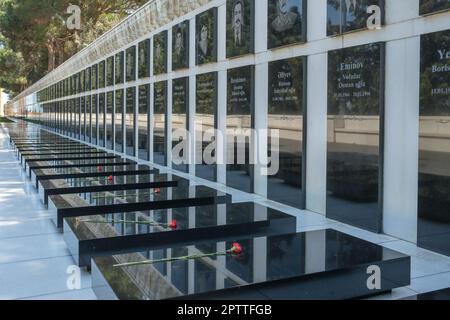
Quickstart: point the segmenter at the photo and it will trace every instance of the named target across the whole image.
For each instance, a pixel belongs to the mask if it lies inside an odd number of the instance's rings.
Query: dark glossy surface
[[[450,289],[446,288],[448,289],[444,289],[436,291],[420,294],[409,297],[402,299],[403,300],[433,301],[449,301],[450,299]]]
[[[429,14],[443,11],[448,10],[450,9],[450,0],[420,0],[420,10],[419,10],[421,15]]]
[[[450,47],[450,31],[444,31],[421,36],[421,87],[420,100],[419,175],[418,202],[418,245],[425,248],[445,254],[450,256],[450,149],[448,145],[450,130],[450,55],[448,51]]]
[[[209,151],[208,146],[215,143],[215,130],[217,126],[217,72],[202,74],[196,76],[196,92],[195,133],[196,139],[195,143],[196,165],[196,176],[205,179],[212,181],[216,181],[216,155],[214,151]],[[207,154],[214,161],[208,162],[203,155]]]
[[[227,75],[228,79],[227,92],[227,118],[226,122],[227,132],[227,144],[226,149],[227,164],[226,168],[227,172],[226,176],[227,186],[232,187],[247,192],[253,192],[253,169],[250,163],[250,148],[252,144],[250,140],[250,129],[254,128],[254,120],[253,116],[254,112],[254,66],[249,66],[229,70]]]
[[[176,70],[190,67],[189,66],[189,19],[176,25],[172,29],[172,70]]]
[[[140,248],[148,249],[165,246],[176,243],[190,244],[196,241],[211,239],[222,239],[238,235],[244,236],[250,233],[274,234],[294,232],[296,227],[296,221],[295,217],[252,203],[243,203],[223,205],[168,209],[140,212],[122,213],[69,218],[64,219],[64,237],[72,254],[80,265],[90,265],[90,256],[107,253],[111,254]],[[166,227],[173,220],[177,220],[177,228]],[[138,222],[142,224],[131,223],[132,221]]]
[[[226,41],[227,50],[226,51],[228,58],[242,55],[254,52],[254,0],[229,0],[227,3],[227,18]]]
[[[209,258],[200,257],[189,261],[122,267],[112,267],[116,264],[160,259],[170,257],[224,252],[232,247],[232,241],[214,241],[186,247],[175,246],[165,249],[141,251],[129,254],[95,258],[93,262],[93,289],[99,299],[122,299],[155,300],[176,298],[189,299],[335,299],[349,299],[378,293],[409,284],[410,268],[410,258],[402,254],[333,230],[319,230],[305,233],[259,237],[249,236],[238,240],[244,251],[239,255],[214,256]],[[367,286],[368,275],[367,268],[372,265],[379,266],[382,274],[380,290],[369,290]]]
[[[371,5],[376,5],[381,8],[382,20],[384,20],[384,0],[360,0],[356,1],[336,0],[328,0],[327,19],[327,35],[337,35],[367,28],[367,20],[373,13],[367,13],[367,8]],[[348,3],[350,7],[347,7]]]
[[[136,129],[135,113],[136,103],[136,91],[136,87],[126,88],[126,113],[125,118],[126,150],[126,154],[131,156],[135,156],[135,147],[136,143],[135,139]]]
[[[131,164],[136,162],[131,160],[127,160],[116,157],[112,158],[106,159],[90,159],[68,160],[59,160],[51,161],[47,164],[38,164],[40,163],[29,164],[29,167],[33,169],[65,168],[74,167],[87,167],[85,166],[93,167],[91,166],[97,167],[98,165],[107,166],[112,166],[120,164]]]
[[[196,16],[196,64],[199,65],[207,63],[216,62],[217,60],[217,8],[211,8],[211,9],[200,14]]]
[[[106,148],[112,150],[113,150],[114,146],[113,142],[114,138],[114,92],[108,92],[106,95]]]
[[[141,41],[138,45],[138,79],[150,77],[150,39],[145,39],[147,40]]]
[[[161,188],[159,193],[155,192],[151,186],[148,190],[144,189],[140,190],[125,190],[112,192],[96,192],[80,195],[92,204],[84,204],[76,205],[67,200],[73,195],[59,196],[57,195],[49,197],[49,210],[52,214],[52,218],[58,228],[62,227],[63,218],[77,216],[87,216],[87,215],[138,211],[193,206],[218,204],[231,202],[231,196],[216,190],[202,186],[188,186],[180,183],[178,187]]]
[[[184,172],[188,172],[189,164],[188,136],[189,124],[188,118],[189,100],[189,79],[188,77],[173,79],[172,86],[172,142],[171,146],[172,154],[172,168]]]
[[[306,0],[268,0],[268,49],[288,45],[306,41]]]
[[[384,91],[384,44],[373,44],[329,52],[328,79],[328,140],[327,163],[327,217],[376,232],[381,232],[382,207],[383,121]]]
[[[115,116],[114,120],[115,132],[114,149],[118,152],[123,152],[124,150],[123,142],[124,128],[124,114],[125,114],[123,105],[124,101],[124,90],[116,90],[114,99],[115,105]]]
[[[269,92],[268,125],[269,129],[278,130],[277,135],[269,132],[268,153],[271,160],[270,173],[268,177],[268,199],[284,203],[299,208],[304,208],[305,203],[304,174],[303,152],[305,148],[304,143],[304,104],[306,100],[304,96],[304,70],[306,63],[306,58],[296,58],[277,61],[269,63]]]
[[[162,74],[167,72],[167,40],[168,32],[164,31],[153,37],[153,74],[155,75]]]
[[[149,113],[150,109],[150,84],[139,86],[138,109],[138,128],[137,126],[138,134],[137,132],[138,139],[137,143],[138,151],[138,155],[139,159],[145,160],[149,160],[150,152],[150,127],[149,125],[150,121],[150,117]]]
[[[125,61],[124,57],[124,53],[123,51],[118,53],[115,56],[114,67],[115,65],[115,73],[114,71],[115,77],[115,84],[120,84],[124,82],[124,65]]]
[[[167,81],[162,81],[154,84],[154,94],[153,117],[153,162],[157,164],[163,165],[167,165],[167,147],[166,143],[167,131]]]
[[[136,64],[137,66],[136,59],[136,46],[132,46],[126,50],[126,81],[128,82],[137,80],[136,79]]]

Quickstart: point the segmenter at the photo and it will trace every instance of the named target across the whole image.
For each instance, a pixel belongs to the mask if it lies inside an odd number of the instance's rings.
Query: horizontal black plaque
[[[286,45],[305,42],[306,40],[306,0],[268,0],[268,47],[269,49]]]
[[[217,61],[217,8],[213,8],[196,16],[196,64],[198,65]]]

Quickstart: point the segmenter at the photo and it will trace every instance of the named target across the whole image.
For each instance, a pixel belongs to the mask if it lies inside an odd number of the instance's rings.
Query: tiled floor
[[[51,299],[96,299],[91,287],[90,275],[82,270],[81,275],[81,290],[69,290],[67,283],[70,278],[68,270],[74,263],[68,252],[62,237],[49,219],[48,213],[41,203],[34,188],[27,179],[13,153],[8,150],[8,140],[0,127],[0,288],[0,299]],[[413,244],[385,235],[379,235],[327,219],[321,215],[292,208],[233,190],[232,194],[236,202],[253,200],[294,215],[298,218],[298,232],[328,228],[333,228],[338,230],[407,254],[412,256],[412,280],[410,286],[396,290],[391,294],[377,297],[373,299],[396,299],[424,292],[450,287],[450,258],[418,248]],[[226,190],[223,186],[218,189]],[[218,185],[208,183],[212,186]]]

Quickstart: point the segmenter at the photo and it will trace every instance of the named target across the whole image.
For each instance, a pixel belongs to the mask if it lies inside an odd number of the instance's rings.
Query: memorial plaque
[[[196,64],[199,65],[207,63],[216,62],[217,60],[217,8],[213,8],[196,16]]]
[[[85,71],[85,86],[86,92],[91,91],[91,68],[87,68]],[[63,93],[64,95],[65,97],[65,93]]]
[[[91,68],[91,88],[92,90],[96,90],[98,87],[98,70],[97,65],[93,65]]]
[[[115,151],[122,152],[124,152],[123,139],[124,131],[124,106],[123,108],[124,100],[124,94],[123,90],[116,90],[115,93],[115,118],[114,122],[115,128]]]
[[[227,0],[227,57],[229,58],[255,52],[254,51],[254,0]]]
[[[251,136],[251,129],[254,128],[254,121],[253,117],[254,111],[254,66],[247,66],[228,70],[227,81],[227,117],[226,121],[227,129],[227,148],[226,152],[227,166],[227,186],[232,187],[247,192],[253,192],[253,166],[250,162],[250,149],[252,145]]]
[[[216,154],[213,147],[211,151],[209,147],[215,145],[215,131],[217,128],[217,72],[211,73],[201,74],[196,76],[196,101],[195,124],[195,132],[196,140],[195,144],[196,160],[196,176],[205,179],[212,181],[217,181],[217,172]],[[207,160],[211,157],[211,161]]]
[[[98,132],[98,96],[96,95],[92,95],[91,108],[92,130],[91,143],[93,144],[97,144]]]
[[[108,92],[106,98],[106,148],[110,150],[114,150],[114,143],[113,145],[114,135],[113,131],[114,125],[114,93],[112,92]]]
[[[150,134],[149,119],[150,89],[150,85],[149,84],[145,85],[141,85],[139,88],[139,98],[138,121],[138,157],[143,160],[150,160],[149,156],[150,154]]]
[[[450,0],[420,0],[420,15],[425,15],[440,12],[445,11],[450,9]]]
[[[139,43],[138,48],[138,75],[139,79],[143,78],[147,78],[150,77],[150,39],[147,39]]]
[[[302,43],[306,41],[306,0],[268,0],[268,47],[269,49],[297,43]]]
[[[86,142],[90,142],[92,137],[92,109],[91,96],[86,96],[86,100],[85,98],[86,104],[86,135],[85,140]]]
[[[135,111],[136,101],[135,95],[136,95],[135,91],[135,87],[131,87],[126,89],[126,116],[125,120],[126,132],[126,154],[131,156],[135,156],[135,134],[136,130],[135,121]]]
[[[98,64],[99,80],[99,88],[104,88],[106,83],[105,74],[105,67],[106,63],[107,62],[103,61]]]
[[[381,24],[384,24],[385,0],[328,0],[327,9],[327,35],[331,36],[359,30],[366,29],[368,25],[368,19],[370,21],[376,14],[373,10],[369,10],[370,7],[374,5],[380,7],[381,20]]]
[[[367,45],[347,48],[329,52],[328,77],[328,141],[327,164],[327,217],[375,232],[381,232],[382,208],[383,133],[384,85],[384,43],[375,43]]]
[[[172,152],[172,167],[177,170],[184,172],[188,172],[189,168],[188,136],[187,132],[189,131],[188,121],[189,99],[189,77],[183,77],[185,78],[174,79],[172,83],[172,150],[177,152]]]
[[[190,67],[189,66],[189,19],[178,24],[172,28],[172,70],[176,70]]]
[[[418,202],[418,246],[450,256],[450,217],[449,213],[450,201],[450,150],[449,146],[450,128],[450,30],[421,35],[421,63],[419,149],[419,179]]]
[[[128,82],[137,80],[136,79],[136,46],[132,46],[126,50],[126,81]]]
[[[80,140],[84,141],[83,140],[85,139],[86,131],[86,108],[85,97],[81,97],[80,100],[80,113],[81,111],[80,119],[81,117],[80,122],[81,127]]]
[[[98,145],[102,147],[105,147],[105,135],[106,131],[105,127],[106,123],[105,102],[105,93],[102,93],[98,95],[98,102],[99,100],[98,107],[98,126],[99,130],[98,141]]]
[[[165,81],[154,83],[154,98],[153,121],[153,162],[162,165],[167,165],[167,146],[166,142],[167,132],[167,120],[166,116],[167,112],[167,82]]]
[[[269,131],[268,148],[268,154],[271,161],[271,169],[268,175],[268,198],[275,201],[284,203],[298,208],[303,209],[305,204],[305,178],[304,171],[305,167],[304,158],[304,130],[305,90],[304,86],[306,73],[306,58],[299,57],[290,59],[276,61],[269,63],[269,91],[268,124],[269,129],[279,130],[277,135]],[[272,144],[272,138],[277,140]]]
[[[114,62],[115,70],[115,84],[122,84],[124,81],[124,53],[123,51],[118,53],[115,56],[115,64]]]
[[[113,86],[114,84],[114,56],[110,56],[106,61],[106,86]]]
[[[85,72],[81,70],[79,78],[80,84],[79,82],[80,93],[84,92],[86,91],[85,76]],[[58,87],[56,87],[56,98],[60,98],[59,97],[60,92]]]
[[[154,75],[162,74],[167,72],[167,31],[164,31],[154,36],[153,41],[153,63]]]

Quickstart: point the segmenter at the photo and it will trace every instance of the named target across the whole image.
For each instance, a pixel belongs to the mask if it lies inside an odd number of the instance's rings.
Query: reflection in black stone
[[[292,44],[304,42],[306,41],[306,5],[307,1],[303,0],[268,0],[268,47],[269,49]]]
[[[384,0],[327,0],[327,35],[337,35],[367,28],[367,20],[374,14],[366,12],[371,5],[376,5],[380,7],[381,11],[381,24],[384,20]]]
[[[135,119],[135,111],[136,101],[135,94],[136,87],[126,88],[126,115],[125,119],[126,149],[126,154],[131,156],[135,156],[135,134],[136,130]]]
[[[92,90],[96,90],[98,87],[98,65],[93,65],[91,68],[91,88]]]
[[[90,91],[91,89],[91,68],[87,68],[85,71],[85,87],[86,91]],[[63,91],[64,93],[64,88]]]
[[[114,121],[113,114],[114,103],[113,101],[114,97],[114,93],[112,92],[108,92],[106,98],[106,148],[110,150],[114,150],[113,139],[113,119]]]
[[[445,254],[450,256],[450,150],[448,142],[449,136],[450,124],[450,30],[433,33],[421,36],[421,75],[419,157],[418,236],[418,245],[425,248]]]
[[[92,107],[91,109],[92,129],[91,143],[93,144],[97,144],[98,123],[98,107],[97,103],[98,103],[97,95],[92,95],[92,99],[91,103]]]
[[[189,67],[189,19],[176,25],[172,29],[172,70],[176,70]]]
[[[272,135],[269,131],[268,149],[269,157],[273,157],[271,167],[278,170],[271,172],[268,177],[268,198],[280,202],[299,208],[304,208],[304,185],[303,163],[304,119],[303,115],[304,105],[304,84],[306,58],[299,57],[291,59],[276,61],[269,64],[269,93],[268,126],[269,130],[278,130],[278,134],[273,138],[278,140],[278,148],[271,144]]]
[[[115,117],[114,121],[115,129],[115,151],[122,152],[124,152],[123,140],[124,128],[124,109],[123,105],[124,101],[124,94],[123,90],[116,90],[115,93]]]
[[[114,85],[114,56],[110,56],[106,61],[106,86],[110,86]]]
[[[195,125],[195,134],[196,140],[195,144],[196,164],[196,176],[205,179],[212,181],[216,181],[216,154],[212,147],[215,143],[215,130],[217,127],[217,73],[208,73],[206,74],[201,74],[196,76],[196,102]]]
[[[248,66],[239,68],[228,70],[227,81],[227,118],[226,122],[227,132],[227,139],[226,154],[227,164],[226,168],[227,174],[226,178],[227,186],[248,192],[253,192],[253,166],[250,162],[251,130],[254,126],[253,120],[254,104],[254,66]]]
[[[91,101],[92,97],[90,96],[86,96],[85,100],[86,102],[86,136],[85,141],[90,142],[91,142],[92,136],[92,105]]]
[[[98,145],[102,147],[106,146],[105,145],[105,126],[106,122],[105,103],[105,93],[102,93],[98,95],[98,126],[99,130],[98,137]]]
[[[138,120],[138,155],[139,159],[146,160],[150,160],[149,157],[150,144],[149,139],[150,132],[149,131],[149,115],[150,93],[150,85],[146,84],[139,87],[139,97]]]
[[[376,232],[381,232],[382,206],[381,191],[382,183],[382,164],[383,160],[381,144],[383,135],[382,129],[383,123],[383,100],[384,94],[382,85],[384,76],[384,44],[378,43],[329,52],[328,79],[328,141],[327,164],[327,217]]]
[[[167,31],[164,31],[154,36],[153,41],[153,70],[154,75],[162,74],[167,72]]]
[[[136,46],[132,46],[126,50],[126,81],[128,82],[136,80]]]
[[[254,52],[254,0],[227,0],[227,38],[226,42],[227,50],[227,56],[228,58],[242,55]]]
[[[124,62],[125,64],[124,57],[124,53],[123,51],[118,53],[115,56],[115,60],[114,64],[115,70],[114,75],[115,73],[115,84],[120,84],[124,82]]]
[[[99,88],[104,88],[105,86],[106,81],[105,76],[105,61],[103,61],[98,64],[99,80]]]
[[[422,15],[434,13],[439,12],[450,9],[450,0],[420,0],[420,14]]]
[[[85,138],[86,132],[86,110],[85,97],[81,97],[80,100],[80,140],[82,140],[82,142]]]
[[[140,79],[142,78],[146,78],[150,76],[150,38],[139,43],[138,48],[138,78]]]
[[[213,8],[196,16],[196,64],[198,65],[217,61],[217,8]]]
[[[188,172],[189,168],[188,157],[189,154],[188,149],[188,135],[187,133],[189,129],[188,125],[189,85],[188,87],[189,80],[188,76],[183,78],[174,79],[172,83],[172,142],[171,146],[172,150],[172,167],[177,170],[184,172]]]
[[[167,82],[165,81],[154,83],[154,97],[153,120],[153,162],[162,165],[167,165],[167,147],[166,149],[167,125],[166,117],[167,109]]]

